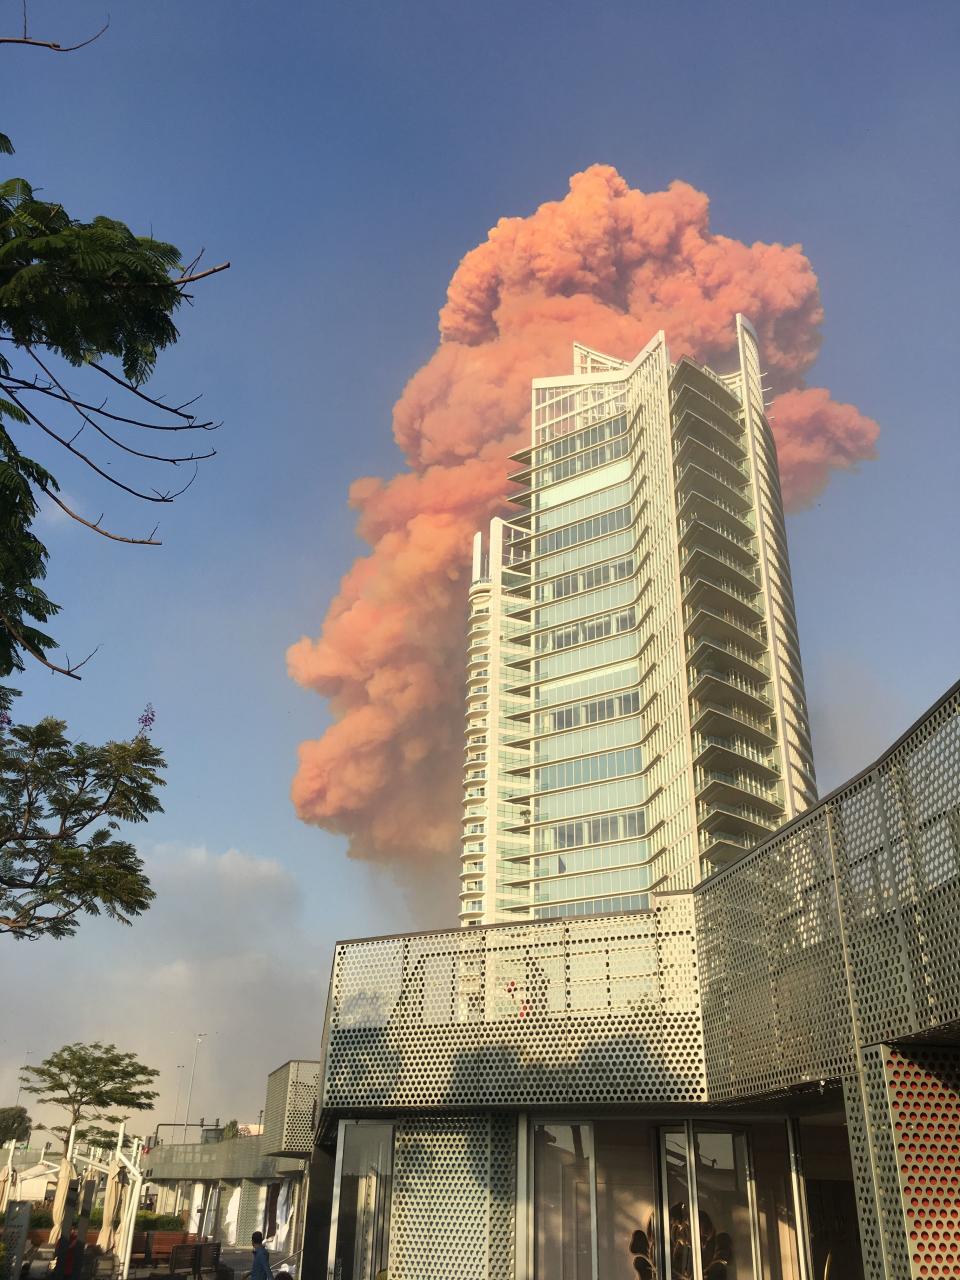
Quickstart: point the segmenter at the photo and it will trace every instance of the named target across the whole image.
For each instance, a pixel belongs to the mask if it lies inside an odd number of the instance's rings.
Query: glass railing
[[[692,520],[679,520],[681,536],[685,536],[688,532],[706,528],[725,538],[749,553],[753,555],[753,548],[750,541],[743,538],[735,531],[723,525],[699,517]]]
[[[744,463],[734,455],[729,454],[713,445],[694,437],[688,437],[693,444],[700,448],[707,450],[737,471],[745,483],[749,480]]]
[[[769,720],[753,716],[739,708],[711,702],[707,700],[694,700],[692,713],[694,718],[707,711],[714,711],[734,719],[769,736],[775,736],[772,731]]]
[[[751,670],[763,675],[768,676],[768,668],[765,660],[733,643],[705,634],[701,634],[695,637],[687,655],[692,658],[695,654],[700,645],[708,645],[713,649],[720,651],[750,666]]]
[[[720,803],[706,803],[700,802],[697,809],[698,821],[703,821],[715,814],[735,817],[752,823],[767,830],[772,830],[776,824],[776,820],[769,815],[745,805],[735,805]]]
[[[696,788],[699,793],[714,783],[733,787],[756,796],[771,804],[780,804],[780,797],[775,788],[765,786],[748,774],[733,774],[718,770],[698,769],[696,773]]]
[[[755,567],[739,561],[722,551],[693,544],[693,547],[686,548],[681,558],[681,568],[697,551],[725,564],[732,568],[749,580],[759,585],[758,572]]]
[[[747,527],[753,533],[752,527],[745,513],[716,497],[706,494],[697,489],[690,489],[683,496],[684,503],[691,499],[701,499],[713,506],[721,509]]]
[[[760,687],[749,682],[730,672],[722,672],[712,669],[704,668],[692,671],[688,686],[692,688],[698,684],[700,680],[706,677],[711,677],[770,706],[769,699]]]
[[[700,752],[711,746],[719,747],[750,759],[772,771],[780,772],[775,760],[770,754],[758,751],[756,747],[743,739],[729,738],[712,735],[696,734],[694,738],[695,751]]]
[[[685,622],[685,626],[691,626],[701,617],[712,619],[734,626],[739,631],[754,638],[762,644],[766,644],[765,638],[759,625],[745,621],[741,616],[725,610],[711,609],[701,605],[689,610]],[[745,598],[743,603],[749,603]],[[471,690],[471,694],[476,691]]]

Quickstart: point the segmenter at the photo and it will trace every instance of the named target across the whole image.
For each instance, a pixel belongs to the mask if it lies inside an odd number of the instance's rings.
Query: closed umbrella
[[[120,1162],[115,1158],[110,1162],[105,1191],[102,1224],[96,1243],[104,1252],[111,1253],[115,1250],[122,1216],[124,1192],[126,1178]]]
[[[64,1155],[61,1161],[52,1209],[52,1219],[53,1223],[49,1239],[49,1245],[55,1245],[59,1240],[62,1232],[71,1180],[77,1176],[74,1167],[68,1156]]]
[[[0,1214],[5,1212],[9,1200],[15,1193],[17,1178],[17,1171],[10,1165],[5,1165],[0,1171]]]

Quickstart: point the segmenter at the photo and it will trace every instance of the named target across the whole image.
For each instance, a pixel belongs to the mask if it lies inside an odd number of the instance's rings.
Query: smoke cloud
[[[663,327],[674,359],[683,352],[722,366],[735,347],[734,315],[745,312],[757,329],[769,382],[777,393],[771,409],[788,509],[808,504],[823,488],[831,473],[872,457],[879,427],[851,405],[835,403],[825,389],[805,387],[804,376],[818,354],[822,313],[816,276],[799,246],[742,242],[710,232],[708,196],[679,180],[656,194],[634,190],[612,167],[596,165],[573,177],[565,199],[544,204],[529,217],[503,218],[455,271],[440,318],[440,345],[410,381],[394,408],[393,431],[410,469],[388,480],[360,478],[349,491],[361,535],[372,547],[345,575],[317,639],[302,638],[288,650],[288,671],[297,682],[329,699],[335,721],[319,739],[302,743],[291,796],[301,819],[349,836],[351,856],[403,865],[419,878],[458,849],[466,596],[472,533],[504,507],[510,454],[529,443],[530,379],[569,370],[574,340],[629,360]]]

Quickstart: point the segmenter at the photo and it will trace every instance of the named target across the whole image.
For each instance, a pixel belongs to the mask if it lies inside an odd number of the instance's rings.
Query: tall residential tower
[[[720,375],[686,357],[672,364],[662,331],[630,364],[576,345],[574,375],[533,381],[531,446],[518,454],[516,517],[492,521],[487,540],[476,535],[470,603],[461,922],[474,924],[642,909],[650,889],[686,889],[816,801],[816,791],[774,443],[765,410],[756,334],[743,316],[737,316],[738,370]]]

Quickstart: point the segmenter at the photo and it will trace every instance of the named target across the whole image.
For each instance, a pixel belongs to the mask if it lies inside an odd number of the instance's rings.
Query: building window
[[[664,1124],[620,1116],[589,1121],[536,1122],[533,1131],[534,1280],[703,1280],[797,1280],[800,1274],[786,1123],[779,1119],[735,1127],[687,1121]]]
[[[393,1126],[385,1124],[346,1121],[341,1131],[339,1194],[331,1241],[331,1274],[338,1280],[375,1280],[387,1271],[392,1188]]]

